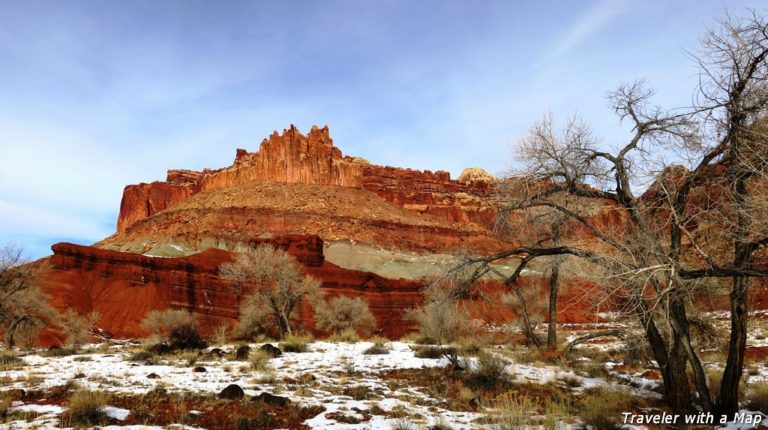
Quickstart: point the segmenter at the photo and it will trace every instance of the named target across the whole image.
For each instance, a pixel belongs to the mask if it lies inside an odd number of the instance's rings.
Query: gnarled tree
[[[724,19],[719,29],[709,32],[703,41],[703,53],[697,58],[701,73],[695,106],[682,110],[665,110],[650,103],[653,93],[640,82],[620,86],[609,98],[618,117],[632,125],[627,141],[608,148],[597,145],[582,122],[571,120],[559,134],[549,117],[536,123],[518,147],[524,167],[505,183],[509,188],[500,215],[503,221],[534,211],[556,211],[567,219],[569,229],[590,240],[576,240],[576,235],[561,238],[561,244],[530,242],[502,253],[470,260],[476,278],[494,272],[491,263],[515,255],[521,262],[512,275],[503,277],[505,284],[513,286],[524,269],[534,260],[565,254],[579,258],[603,279],[603,300],[611,300],[636,317],[662,374],[666,400],[675,411],[691,410],[695,400],[703,410],[731,415],[738,409],[738,385],[742,375],[747,329],[749,287],[754,277],[765,283],[765,247],[768,243],[766,187],[768,94],[768,23],[754,12],[744,19]],[[706,279],[728,279],[731,316],[730,347],[718,397],[709,390],[700,353],[691,337],[690,298]],[[654,183],[639,197],[634,190],[651,177]],[[691,393],[686,366],[691,366],[696,396]],[[676,154],[676,166],[666,162],[657,155]]]
[[[219,271],[224,277],[233,281],[247,294],[244,304],[241,308],[241,319],[262,321],[267,320],[277,327],[280,338],[292,334],[292,319],[294,312],[304,299],[318,300],[320,292],[320,282],[309,276],[305,276],[294,258],[286,252],[267,245],[261,245],[258,247],[239,254],[235,262],[222,265]],[[256,314],[252,315],[243,314],[244,312]]]
[[[0,250],[0,321],[5,337],[6,347],[11,348],[15,346],[17,333],[33,334],[46,325],[50,324],[54,316],[54,312],[49,305],[49,299],[35,284],[36,277],[39,272],[33,266],[24,265],[23,248],[6,243]]]

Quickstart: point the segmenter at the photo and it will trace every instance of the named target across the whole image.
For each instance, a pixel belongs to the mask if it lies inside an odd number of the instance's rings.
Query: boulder
[[[244,345],[239,347],[238,347],[235,353],[235,356],[236,360],[239,360],[243,361],[248,360],[250,353],[251,349],[248,345]]]
[[[267,344],[262,345],[259,349],[274,358],[278,357],[282,355],[282,351],[277,347],[276,347],[271,344],[267,343]]]
[[[244,391],[239,385],[235,384],[231,384],[222,390],[218,395],[219,398],[224,399],[233,400],[237,400],[242,399],[245,395]]]

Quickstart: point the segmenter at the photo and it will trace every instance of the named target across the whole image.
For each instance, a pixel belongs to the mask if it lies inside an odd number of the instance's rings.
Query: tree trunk
[[[718,414],[725,414],[731,417],[738,410],[739,390],[739,384],[742,376],[746,346],[748,313],[747,304],[747,294],[749,283],[749,277],[734,277],[730,296],[731,312],[731,330],[728,355],[724,372],[722,377],[719,402],[717,410]]]
[[[292,334],[292,332],[288,318],[282,315],[280,317],[280,323],[281,337],[285,337],[286,332],[290,337]]]
[[[636,308],[636,312],[645,331],[645,336],[651,348],[652,353],[659,367],[662,376],[665,399],[673,411],[677,413],[685,413],[691,409],[690,394],[688,379],[686,372],[687,358],[681,345],[675,339],[671,339],[672,344],[670,349],[659,331],[645,301],[641,297]]]
[[[692,408],[688,377],[686,372],[687,362],[687,358],[680,342],[673,340],[673,345],[671,350],[666,358],[667,360],[666,366],[660,368],[664,385],[664,389],[665,397],[672,411],[678,413],[684,413],[689,412]]]
[[[721,382],[720,397],[718,407],[718,413],[731,415],[738,410],[739,386],[743,372],[747,333],[748,311],[747,304],[750,279],[744,276],[737,276],[733,278],[730,295],[731,329],[728,355]],[[737,228],[735,232],[734,255],[734,266],[741,268],[748,267],[753,250],[746,242],[749,237],[749,227],[751,223],[751,219],[747,209],[747,175],[737,165],[733,167],[735,173],[734,190],[733,197],[738,216]],[[734,151],[738,154],[740,153],[741,145],[736,145]]]
[[[519,286],[515,282],[512,287],[518,300],[520,309],[520,315],[517,315],[522,318],[523,330],[529,343],[537,348],[541,346],[541,343],[535,333],[532,325],[524,296]]]
[[[691,342],[689,328],[689,323],[686,315],[684,302],[677,298],[672,298],[669,307],[669,315],[673,328],[675,339],[679,342],[685,353],[693,371],[695,384],[703,412],[712,412],[712,403],[711,394],[707,385],[706,376],[701,362]]]
[[[547,349],[552,351],[557,349],[557,312],[558,298],[559,276],[559,271],[560,261],[553,262],[549,284],[550,288],[549,295],[549,310],[548,321],[547,344]]]

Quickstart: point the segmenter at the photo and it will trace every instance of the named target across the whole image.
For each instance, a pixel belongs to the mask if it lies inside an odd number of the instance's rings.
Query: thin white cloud
[[[595,3],[568,28],[558,39],[547,55],[544,61],[551,61],[569,52],[594,34],[624,11],[628,6],[624,0],[602,0]]]

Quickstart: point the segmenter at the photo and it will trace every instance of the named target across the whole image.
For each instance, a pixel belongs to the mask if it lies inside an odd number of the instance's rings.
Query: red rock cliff
[[[222,323],[235,324],[241,297],[231,283],[218,275],[218,266],[234,259],[234,253],[212,248],[198,254],[181,258],[158,258],[60,242],[52,247],[54,254],[50,259],[50,269],[43,275],[42,289],[53,297],[53,305],[61,309],[72,307],[83,313],[95,310],[100,313],[99,327],[119,337],[139,337],[147,334],[140,328],[140,323],[147,312],[156,309],[176,308],[190,311],[198,315],[204,335]],[[421,303],[423,283],[414,281],[386,279],[371,273],[343,269],[325,261],[322,254],[322,242],[318,237],[293,235],[272,238],[259,241],[284,249],[304,265],[306,272],[321,281],[326,294],[333,295],[345,294],[362,297],[367,300],[383,334],[394,337],[402,336],[410,326],[401,317],[405,310]],[[310,323],[312,315],[305,311],[299,317]]]
[[[147,334],[139,325],[150,310],[171,308],[188,310],[198,317],[202,334],[209,335],[219,324],[235,324],[242,296],[232,284],[217,274],[220,265],[234,260],[234,253],[212,248],[198,254],[180,258],[165,258],[113,251],[60,242],[52,247],[54,255],[48,259],[49,265],[41,280],[42,289],[53,298],[52,304],[59,309],[71,307],[82,313],[98,311],[101,317],[97,326],[117,337],[141,337]],[[398,339],[410,330],[411,324],[404,319],[405,310],[422,305],[424,282],[387,279],[368,272],[344,269],[325,261],[322,252],[322,241],[316,236],[289,235],[257,241],[283,249],[297,258],[307,273],[319,280],[326,295],[347,295],[365,298],[375,317],[381,334]],[[585,322],[596,318],[590,309],[591,303],[583,294],[583,285],[565,289],[561,302],[570,304],[562,307],[558,317],[562,322]],[[472,307],[478,317],[493,323],[502,322],[511,317],[510,310],[496,303],[488,303],[478,298]],[[299,315],[304,327],[313,327],[312,313],[304,306]],[[505,290],[499,283],[485,283],[483,289],[488,294],[497,294]],[[537,288],[542,279],[525,279],[531,288]]]
[[[173,207],[199,192],[238,185],[253,181],[279,183],[300,183],[322,185],[333,185],[362,189],[373,192],[385,199],[406,209],[435,216],[449,221],[472,222],[487,226],[491,225],[495,213],[486,200],[491,188],[489,182],[482,180],[462,182],[451,180],[447,172],[432,172],[372,165],[361,159],[342,155],[341,151],[334,146],[327,127],[319,128],[315,127],[305,136],[292,126],[281,135],[276,132],[262,141],[259,151],[254,153],[238,150],[233,165],[222,169],[197,172],[182,170],[169,170],[166,182],[130,185],[124,190],[117,227],[118,232],[122,232],[135,223],[167,208]]]

